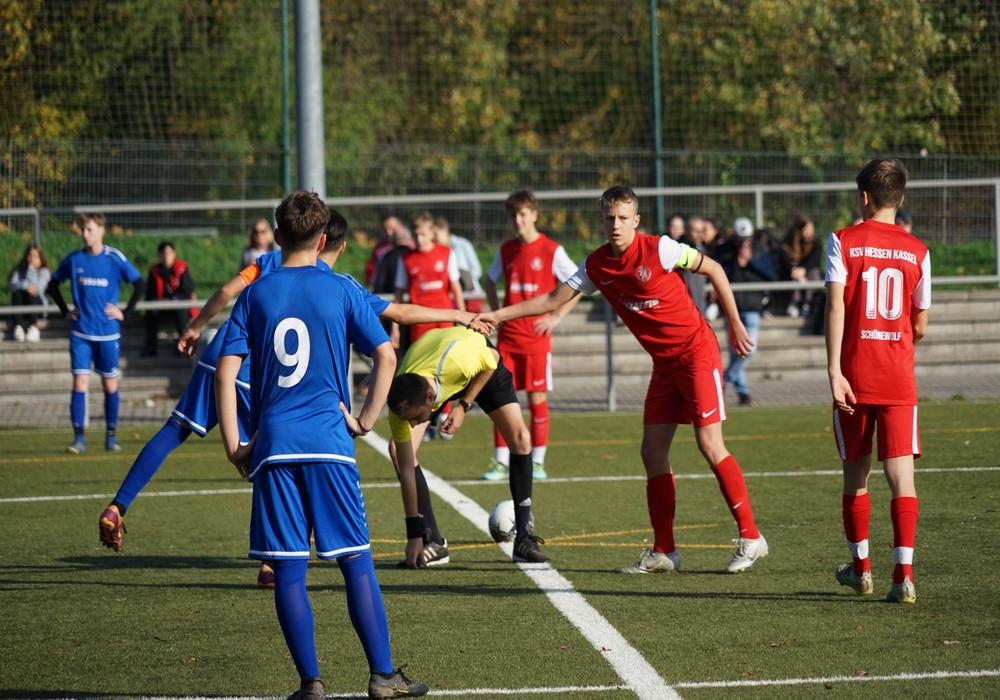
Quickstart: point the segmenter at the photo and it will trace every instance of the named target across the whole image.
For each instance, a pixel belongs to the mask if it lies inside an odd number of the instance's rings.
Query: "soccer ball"
[[[512,499],[507,499],[498,502],[490,512],[488,524],[490,533],[494,541],[498,543],[514,541],[516,535],[514,505]],[[529,524],[533,529],[534,523],[533,513],[529,520]]]

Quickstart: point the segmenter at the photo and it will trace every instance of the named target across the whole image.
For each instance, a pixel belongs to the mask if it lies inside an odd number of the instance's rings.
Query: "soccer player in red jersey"
[[[411,304],[444,309],[455,308],[464,312],[465,306],[456,259],[451,249],[434,243],[434,219],[429,213],[416,216],[411,226],[416,242],[416,249],[403,254],[397,267],[396,280],[396,303],[402,303],[407,293]],[[409,327],[409,343],[413,343],[424,333],[434,328],[448,328],[451,324],[414,324]]]
[[[506,211],[515,236],[501,245],[486,275],[484,289],[491,308],[498,309],[497,283],[504,278],[506,288],[504,305],[508,306],[550,292],[572,275],[576,268],[562,246],[537,230],[538,211],[536,198],[530,190],[518,190],[507,198]],[[531,419],[533,479],[546,479],[547,473],[544,466],[549,432],[547,394],[552,388],[551,331],[576,304],[576,300],[548,314],[511,320],[498,328],[497,348],[514,379],[514,389],[525,391]],[[506,480],[509,472],[510,449],[498,430],[494,430],[495,454],[483,478],[489,480]]]
[[[833,427],[843,467],[842,518],[853,561],[836,569],[837,580],[863,596],[873,593],[868,541],[870,504],[867,484],[871,469],[873,432],[878,429],[878,453],[891,493],[894,569],[892,586],[886,600],[904,603],[915,603],[912,562],[918,507],[914,481],[914,458],[920,456],[913,346],[926,334],[931,296],[931,265],[927,246],[895,224],[895,214],[902,202],[908,173],[898,160],[876,159],[867,164],[856,177],[862,222],[831,234],[827,244],[826,284],[828,292],[826,312],[826,339],[829,378],[833,399]]]
[[[739,529],[737,548],[725,571],[730,574],[745,570],[768,553],[768,545],[756,526],[742,471],[724,444],[721,421],[725,419],[721,358],[715,335],[695,306],[678,268],[708,276],[729,322],[731,347],[743,357],[754,347],[739,317],[732,291],[721,265],[691,247],[667,237],[639,234],[638,200],[632,188],[617,186],[606,190],[601,197],[601,217],[608,243],[589,255],[579,269],[552,292],[483,316],[487,322],[498,323],[509,319],[551,312],[582,294],[602,293],[653,360],[653,371],[645,401],[641,455],[647,477],[646,498],[655,537],[654,547],[645,551],[635,565],[621,569],[625,573],[640,574],[679,570],[680,564],[674,541],[675,484],[668,453],[678,425],[692,423],[698,447],[710,465]]]

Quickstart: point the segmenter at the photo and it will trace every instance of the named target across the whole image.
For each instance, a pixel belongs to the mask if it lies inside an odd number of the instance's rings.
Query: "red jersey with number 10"
[[[844,285],[845,314],[841,352],[841,371],[850,384],[858,403],[886,405],[917,405],[917,394],[914,369],[914,349],[911,313],[913,309],[927,309],[930,305],[930,258],[927,248],[921,241],[897,226],[869,219],[860,224],[835,232],[828,241],[826,281]]]

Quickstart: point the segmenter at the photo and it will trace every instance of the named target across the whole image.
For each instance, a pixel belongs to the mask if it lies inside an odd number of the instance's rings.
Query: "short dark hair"
[[[520,211],[526,207],[533,211],[537,211],[537,199],[531,190],[526,189],[523,189],[512,192],[508,197],[505,206],[508,216],[513,217]]]
[[[157,250],[158,253],[162,253],[168,247],[176,251],[176,248],[172,241],[164,240],[159,243]]]
[[[428,389],[428,384],[424,377],[413,373],[402,373],[395,376],[391,384],[386,403],[390,411],[395,415],[400,416],[413,406],[423,403]]]
[[[638,198],[633,189],[627,186],[617,185],[606,190],[601,196],[600,201],[603,210],[615,204],[630,203],[635,203],[638,208]],[[687,224],[687,219],[684,223]]]
[[[348,223],[345,217],[338,211],[329,207],[329,220],[325,227],[326,239],[325,250],[329,250],[338,246],[346,237],[348,227]]]
[[[329,209],[317,193],[300,190],[287,195],[279,203],[275,210],[275,219],[281,246],[291,251],[303,250],[323,232],[329,220]]]
[[[908,172],[901,162],[895,159],[878,158],[871,161],[863,167],[856,177],[856,181],[859,192],[867,192],[871,198],[873,206],[878,209],[890,207],[894,208],[899,206],[903,199],[905,187],[908,179]]]

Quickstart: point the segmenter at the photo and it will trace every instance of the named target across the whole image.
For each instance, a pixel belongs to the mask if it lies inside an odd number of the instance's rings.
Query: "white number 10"
[[[273,341],[275,353],[278,360],[284,366],[294,368],[292,374],[278,377],[278,386],[285,388],[291,387],[297,384],[305,374],[308,367],[310,355],[310,341],[307,328],[300,319],[288,318],[280,322],[276,328]],[[298,350],[294,353],[287,353],[285,339],[289,332],[294,332],[297,337]]]
[[[900,317],[902,310],[903,275],[900,270],[892,268],[885,269],[880,272],[874,266],[865,270],[862,276],[865,286],[865,314],[868,319],[876,319],[876,313],[887,320],[894,320]]]

